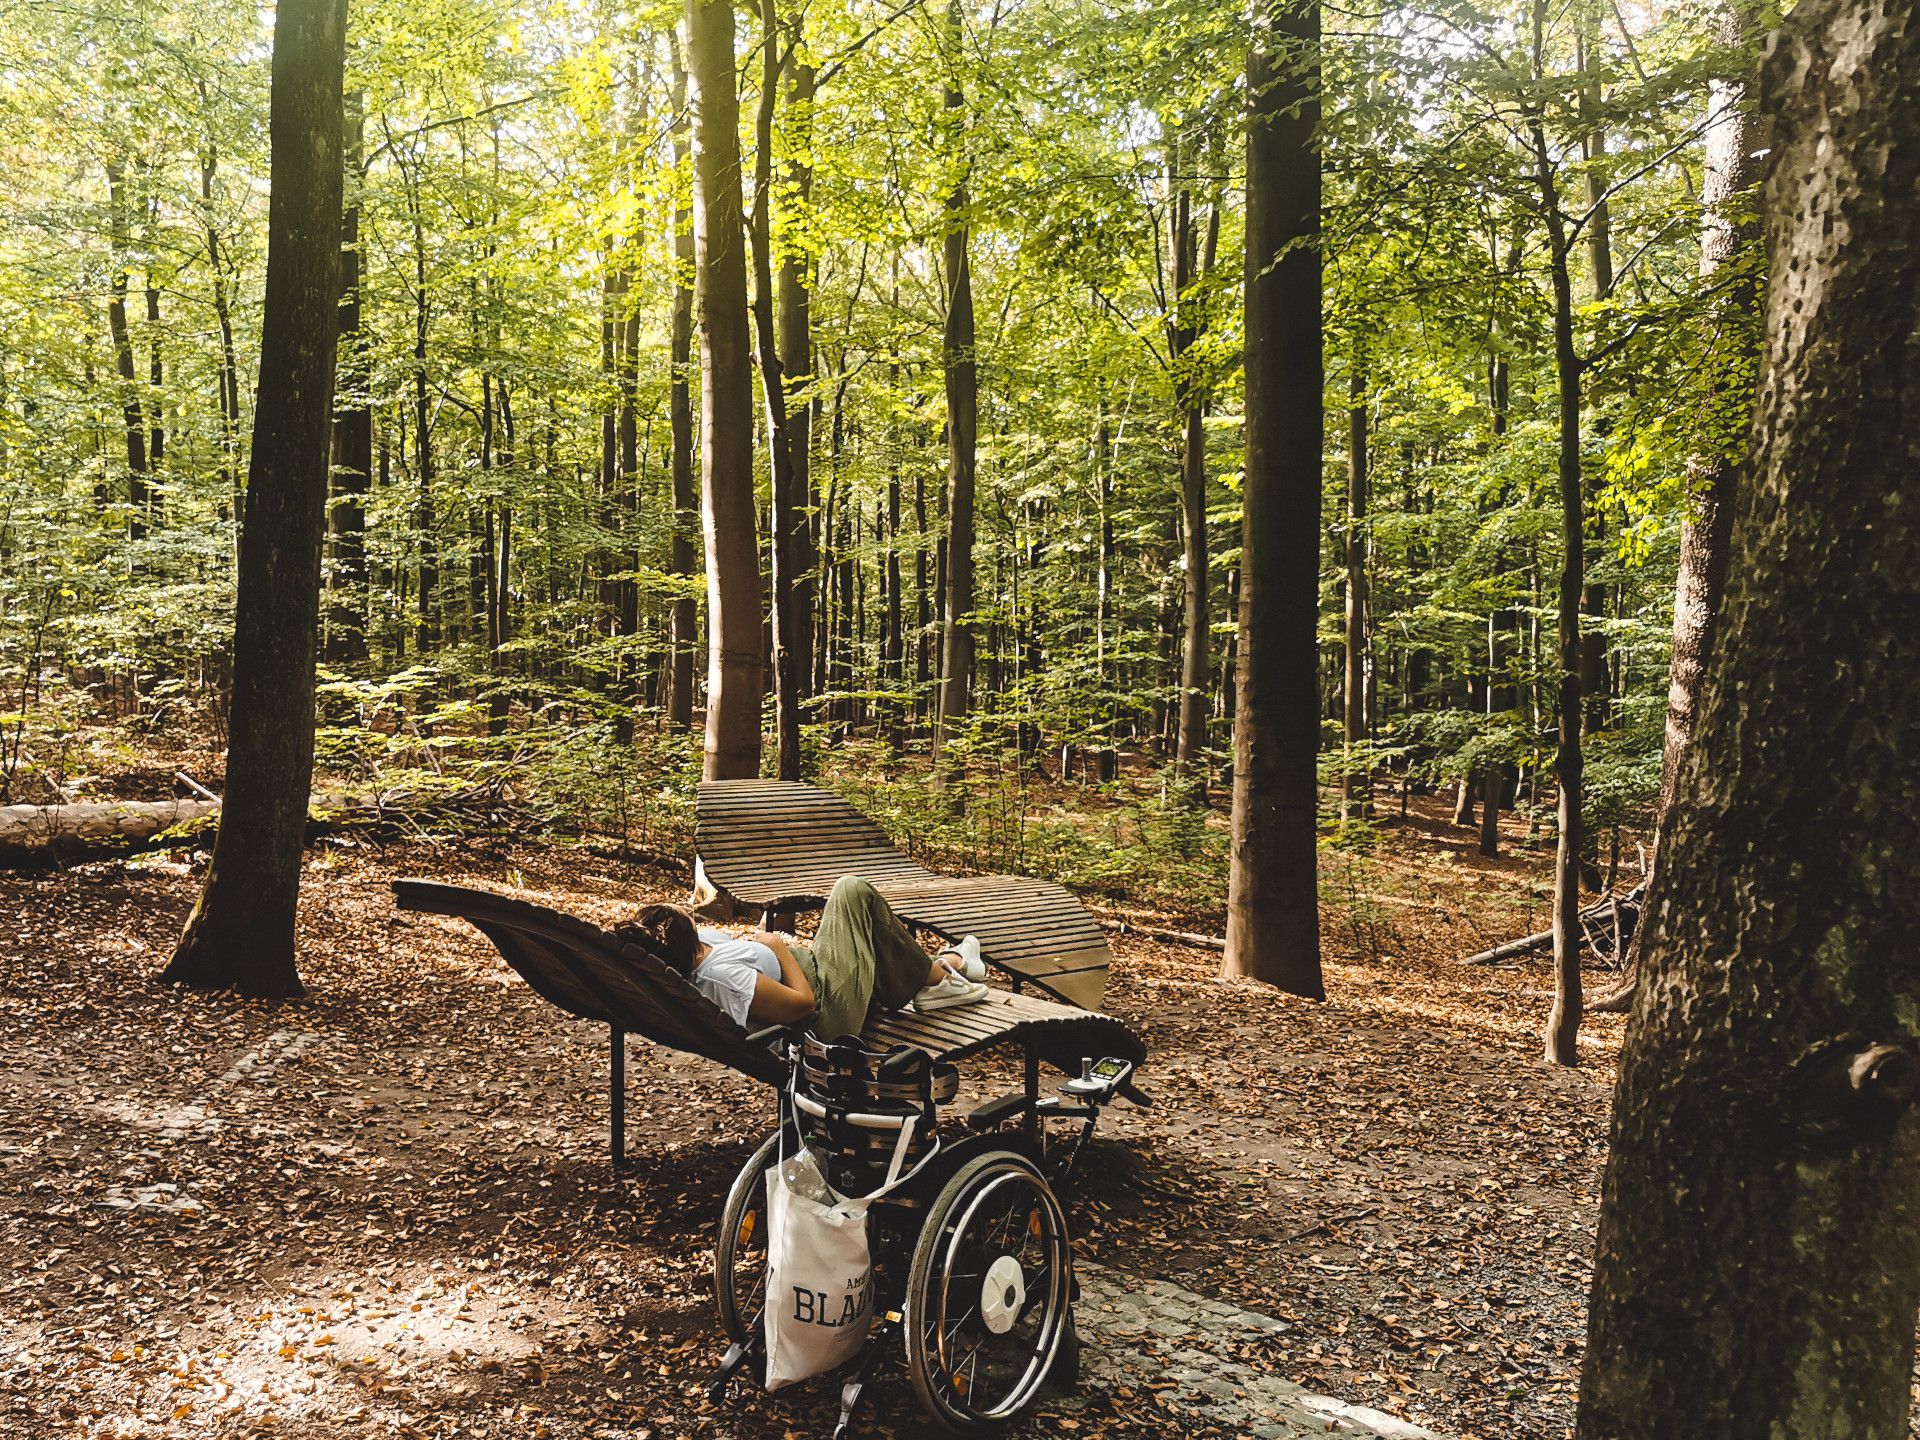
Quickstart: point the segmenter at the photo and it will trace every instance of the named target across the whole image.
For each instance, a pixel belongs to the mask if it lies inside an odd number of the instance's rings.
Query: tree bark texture
[[[754,287],[752,311],[767,428],[771,499],[772,661],[775,694],[776,778],[792,782],[801,778],[800,715],[804,685],[798,665],[804,648],[796,638],[800,630],[811,631],[811,617],[800,612],[796,572],[795,529],[805,523],[797,500],[789,412],[780,353],[775,330],[771,224],[772,151],[775,108],[780,87],[781,39],[776,0],[759,0],[762,18],[762,80],[756,112],[754,194],[750,225]]]
[[[1615,1102],[1578,1422],[1581,1440],[1747,1440],[1751,1437],[1888,1440],[1906,1437],[1920,1278],[1920,1135],[1910,1103],[1919,1087],[1920,779],[1912,754],[1920,723],[1920,503],[1920,354],[1920,32],[1909,7],[1870,0],[1807,0],[1784,22],[1761,69],[1756,114],[1773,117],[1765,192],[1769,261],[1762,370],[1748,464],[1731,534],[1725,596],[1695,738],[1678,780],[1661,883],[1651,900],[1644,980],[1629,1026]]]
[[[1575,345],[1569,235],[1553,159],[1538,111],[1528,117],[1540,202],[1546,223],[1553,304],[1553,333],[1558,405],[1557,475],[1562,511],[1563,562],[1558,595],[1558,687],[1554,768],[1559,792],[1552,920],[1555,988],[1544,1034],[1546,1059],[1565,1066],[1578,1063],[1577,1038],[1582,1006],[1579,921],[1583,783],[1581,672],[1582,654],[1581,623],[1585,568],[1584,488],[1580,448],[1582,367]],[[1539,62],[1545,0],[1535,0],[1533,19],[1536,66]]]
[[[244,501],[237,460],[240,420],[238,365],[228,287],[227,267],[214,208],[214,187],[219,153],[209,136],[199,156],[200,196],[213,307],[220,341],[220,364],[218,380],[218,408],[221,419],[221,455],[226,489],[232,497],[233,513],[237,523]],[[208,99],[204,79],[197,84],[204,108]]]
[[[1726,272],[1758,241],[1759,224],[1751,192],[1759,176],[1745,79],[1711,81],[1704,144],[1700,272],[1704,290],[1717,291],[1707,342],[1715,373],[1707,386],[1713,404],[1730,404],[1750,394],[1760,294],[1756,278],[1737,273],[1728,285]],[[1648,884],[1650,896],[1659,885],[1668,814],[1696,726],[1707,665],[1713,652],[1739,481],[1738,461],[1723,450],[1700,455],[1689,466],[1691,505],[1682,526],[1676,587],[1664,743]],[[1716,43],[1731,51],[1742,51],[1751,41],[1756,21],[1748,0],[1735,0],[1718,13]],[[1627,1009],[1640,971],[1640,957],[1649,927],[1641,926],[1630,943],[1627,982],[1592,1008]]]
[[[1249,57],[1245,390],[1246,434],[1231,856],[1224,975],[1257,977],[1299,995],[1323,999],[1317,915],[1317,757],[1319,726],[1316,637],[1324,430],[1320,229],[1321,173],[1318,145],[1320,12],[1313,0],[1281,0],[1269,8]]]
[[[204,887],[163,979],[263,996],[299,994],[294,928],[313,757],[315,663],[334,375],[343,179],[343,99],[345,0],[282,0],[276,15],[270,102],[271,191],[260,375],[236,601],[233,690],[225,797],[220,827]]]
[[[814,535],[814,499],[811,470],[813,351],[811,325],[812,263],[797,235],[783,251],[776,281],[778,344],[787,404],[788,445],[793,475],[794,505],[787,542],[792,563],[794,615],[800,619],[791,637],[800,698],[810,696],[814,662],[812,617],[816,607],[818,558]],[[817,81],[817,70],[804,52],[803,13],[791,19],[792,49],[787,62],[785,131],[788,151],[781,197],[796,210],[796,230],[804,230],[810,207],[812,187],[812,121]]]
[[[704,773],[706,779],[751,778],[759,773],[762,682],[761,599],[752,458],[752,387],[732,8],[728,0],[688,0],[687,49],[690,80],[696,276],[701,354],[703,525],[707,571],[709,657]]]
[[[1343,686],[1343,740],[1347,751],[1341,777],[1341,818],[1371,813],[1371,773],[1355,773],[1355,750],[1369,739],[1368,674],[1367,518],[1369,475],[1369,447],[1367,397],[1367,361],[1363,350],[1357,345],[1349,373],[1348,414],[1349,425],[1347,511],[1345,533],[1345,644]]]
[[[106,163],[109,186],[109,221],[113,252],[108,307],[109,337],[113,347],[120,384],[128,478],[128,535],[137,540],[145,536],[149,496],[149,464],[147,428],[137,378],[127,307],[129,284],[126,255],[131,243],[124,163],[116,158]]]
[[[368,393],[370,378],[362,316],[359,236],[364,118],[362,99],[357,91],[346,99],[345,142],[348,176],[341,234],[341,297],[339,323],[340,389],[333,425],[332,498],[329,511],[332,551],[326,654],[328,661],[354,668],[366,662],[366,508],[373,466],[373,418]]]
[[[934,735],[934,753],[938,764],[942,748],[969,710],[976,643],[973,627],[976,440],[978,406],[974,311],[968,237],[968,197],[962,142],[964,99],[957,78],[949,82],[945,98],[952,152],[950,159],[957,171],[943,201],[945,231],[944,254],[947,301],[943,341],[948,443],[947,534],[939,700]],[[948,10],[955,77],[961,62],[961,15],[958,0]]]
[[[51,806],[29,805],[0,806],[0,869],[35,868],[133,853],[151,846],[162,833],[176,827],[191,827],[220,811],[219,801],[177,800],[164,802],[113,802]]]
[[[669,405],[672,533],[669,545],[669,572],[690,582],[695,572],[694,532],[699,524],[695,487],[691,377],[695,262],[691,212],[686,191],[676,180],[672,235],[674,286],[670,323],[671,373]],[[669,623],[670,642],[667,717],[671,729],[683,732],[692,727],[695,650],[699,643],[697,603],[690,595],[672,601]],[[687,119],[687,80],[677,36],[672,36],[673,92],[673,143],[676,171],[688,168],[691,154]]]
[[[1706,668],[1714,649],[1715,629],[1726,576],[1726,556],[1737,499],[1738,465],[1725,452],[1700,456],[1690,467],[1694,503],[1682,528],[1658,814],[1665,816],[1692,741]],[[1752,139],[1745,82],[1721,80],[1709,85],[1709,123],[1704,136],[1705,164],[1700,272],[1704,287],[1712,285],[1758,239],[1759,219],[1750,209],[1759,166]],[[1715,391],[1738,393],[1747,383],[1760,296],[1757,284],[1743,280],[1727,288],[1716,310],[1711,343],[1725,373]],[[1732,49],[1745,45],[1755,23],[1747,0],[1736,0],[1719,14],[1717,43]]]
[[[1205,394],[1190,353],[1200,336],[1201,299],[1193,290],[1200,276],[1199,247],[1193,219],[1192,192],[1181,167],[1188,150],[1176,142],[1172,148],[1171,182],[1175,189],[1169,242],[1172,275],[1168,336],[1179,430],[1181,518],[1184,575],[1179,706],[1174,761],[1181,796],[1195,805],[1205,804],[1207,787],[1205,755],[1209,692],[1209,567],[1206,524]]]

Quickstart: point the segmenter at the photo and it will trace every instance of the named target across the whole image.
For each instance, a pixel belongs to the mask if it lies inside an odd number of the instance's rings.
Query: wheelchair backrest
[[[808,1034],[796,1050],[794,1091],[824,1109],[823,1115],[810,1114],[807,1107],[797,1107],[795,1119],[807,1141],[826,1156],[830,1182],[846,1193],[870,1189],[884,1174],[898,1140],[898,1126],[874,1125],[872,1118],[919,1116],[905,1161],[910,1167],[924,1157],[936,1142],[940,1106],[957,1094],[959,1074],[952,1064],[934,1060],[925,1050],[903,1045],[886,1052],[872,1050],[851,1037],[828,1043]],[[854,1116],[867,1117],[869,1123],[855,1123]]]

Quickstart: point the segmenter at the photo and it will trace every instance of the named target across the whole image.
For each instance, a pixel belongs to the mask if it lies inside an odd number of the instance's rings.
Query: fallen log
[[[126,801],[45,806],[19,805],[0,807],[0,868],[33,868],[62,863],[130,854],[169,843],[190,843],[219,808],[218,802],[195,798],[158,802]]]
[[[1103,919],[1099,922],[1106,930],[1123,935],[1136,935],[1161,941],[1217,951],[1225,951],[1225,939],[1194,933],[1137,924],[1133,922],[1113,919]]]
[[[1490,965],[1538,951],[1550,946],[1552,941],[1551,930],[1526,936],[1507,942],[1465,959],[1462,963],[1469,965]]]
[[[159,802],[124,801],[0,807],[0,870],[49,868],[79,862],[119,858],[149,850],[211,843],[218,823],[219,799],[197,797]],[[401,788],[364,797],[331,793],[311,796],[306,839],[349,831],[384,839],[431,838],[438,828],[491,834],[498,838],[530,835],[543,828],[539,817],[513,805],[498,782],[454,788]],[[183,775],[178,778],[205,797],[212,793]]]
[[[1644,887],[1638,887],[1624,896],[1610,895],[1579,912],[1581,931],[1578,942],[1587,950],[1617,966],[1624,958],[1626,943],[1637,921]],[[1460,963],[1468,965],[1491,965],[1550,948],[1553,933],[1549,930],[1521,937],[1467,958]],[[1605,955],[1600,941],[1603,937],[1609,939],[1610,956]],[[1596,928],[1603,929],[1603,935],[1596,935]]]

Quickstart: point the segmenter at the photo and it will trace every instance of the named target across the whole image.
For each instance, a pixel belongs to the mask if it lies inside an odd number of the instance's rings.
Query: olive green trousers
[[[869,1015],[902,1009],[926,984],[933,962],[905,925],[867,881],[851,875],[838,879],[826,904],[812,946],[795,946],[795,955],[815,989],[817,1016],[812,1028],[823,1040],[861,1033]]]

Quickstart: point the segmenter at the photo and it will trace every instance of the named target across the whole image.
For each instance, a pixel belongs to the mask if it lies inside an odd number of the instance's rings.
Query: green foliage
[[[1217,794],[1230,764],[1228,683],[1238,568],[1245,15],[1218,5],[963,7],[957,44],[943,10],[848,3],[780,13],[820,83],[807,112],[775,112],[774,255],[799,259],[810,295],[812,372],[788,376],[792,406],[809,420],[816,672],[805,719],[808,766],[842,776],[931,858],[1177,894],[1217,892],[1225,838],[1206,818],[1119,787],[1071,817],[1035,778],[1040,769],[1162,766],[1178,699],[1182,575],[1176,395],[1205,399],[1209,775]],[[329,548],[321,765],[338,783],[411,793],[512,786],[520,805],[579,832],[683,842],[698,745],[661,727],[675,603],[705,604],[704,577],[674,573],[669,422],[675,214],[690,184],[676,152],[670,5],[579,9],[369,1],[353,8],[349,83],[365,119],[361,164],[347,186],[359,223],[361,331],[344,342],[339,404],[372,411],[362,579],[340,532]],[[1434,783],[1492,764],[1539,774],[1550,745],[1560,533],[1545,215],[1527,125],[1539,121],[1561,210],[1582,226],[1573,264],[1585,374],[1591,582],[1603,592],[1612,718],[1590,745],[1591,818],[1610,825],[1643,809],[1657,762],[1676,541],[1701,459],[1735,453],[1744,430],[1752,348],[1726,301],[1756,277],[1747,253],[1708,288],[1698,281],[1700,131],[1708,80],[1743,73],[1751,57],[1717,52],[1695,3],[1627,14],[1583,5],[1545,15],[1537,54],[1520,9],[1343,12],[1326,41],[1327,508],[1321,630],[1330,660],[1342,643],[1348,407],[1368,425],[1373,739],[1354,749],[1325,744],[1324,778],[1386,766]],[[0,11],[0,659],[0,794],[48,768],[93,718],[156,734],[218,731],[226,704],[235,527],[242,515],[266,224],[266,17],[257,7],[157,5]],[[919,773],[931,730],[945,524],[943,200],[964,175],[981,378],[974,711],[951,741],[968,770],[958,796],[853,779]],[[1168,246],[1181,195],[1201,236],[1195,278],[1177,291]],[[127,448],[130,408],[165,455],[140,475]],[[1606,199],[1614,287],[1597,293],[1597,198]],[[758,67],[742,64],[749,167]],[[1176,362],[1169,327],[1183,319],[1198,335]],[[1339,713],[1333,664],[1321,676],[1324,717]],[[124,294],[128,343],[108,317]],[[741,11],[741,54],[760,38]]]

